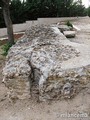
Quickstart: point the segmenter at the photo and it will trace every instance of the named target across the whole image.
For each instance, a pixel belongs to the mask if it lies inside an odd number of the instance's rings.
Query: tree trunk
[[[4,3],[3,6],[3,14],[5,22],[7,29],[8,39],[8,43],[13,44],[14,44],[14,40],[13,29],[12,22],[10,17],[9,4],[10,3]]]

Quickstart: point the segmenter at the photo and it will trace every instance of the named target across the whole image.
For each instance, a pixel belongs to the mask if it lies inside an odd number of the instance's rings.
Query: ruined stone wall
[[[32,99],[32,96],[37,96],[40,101],[51,100],[55,99],[70,98],[74,96],[90,82],[90,47],[87,45],[70,42],[60,31],[57,26],[33,26],[27,30],[21,40],[16,43],[10,50],[8,54],[6,64],[3,70],[3,74],[4,78],[3,81],[8,88],[10,92],[9,94],[10,98],[24,99],[30,97],[30,95]]]

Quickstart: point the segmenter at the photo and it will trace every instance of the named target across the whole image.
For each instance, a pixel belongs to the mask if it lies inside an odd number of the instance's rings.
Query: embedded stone
[[[75,31],[64,31],[63,33],[67,38],[71,38],[75,37],[76,33]]]

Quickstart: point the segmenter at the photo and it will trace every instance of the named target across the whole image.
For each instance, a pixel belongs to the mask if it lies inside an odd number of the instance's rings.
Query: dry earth
[[[90,120],[90,84],[87,85],[85,89],[84,89],[74,98],[70,100],[56,101],[43,102],[41,103],[28,99],[24,100],[18,100],[14,102],[11,102],[7,97],[7,89],[2,82],[2,67],[4,66],[5,56],[4,58],[1,54],[0,57],[0,120]],[[80,31],[77,32],[77,35],[75,39],[69,39],[74,42],[79,42],[81,45],[82,43],[90,45],[90,22],[89,18],[85,18],[87,19],[77,20],[79,21],[74,21],[73,24],[80,28]],[[2,53],[1,49],[1,45],[0,48],[0,54]]]

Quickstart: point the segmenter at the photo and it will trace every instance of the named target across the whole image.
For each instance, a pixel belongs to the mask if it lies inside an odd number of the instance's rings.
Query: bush
[[[3,54],[2,55],[6,56],[7,55],[10,48],[11,46],[12,48],[12,44],[8,43],[7,42],[4,46],[3,44],[2,50],[3,48]]]
[[[68,22],[67,20],[66,25],[73,28],[73,26],[71,22],[69,20]]]

